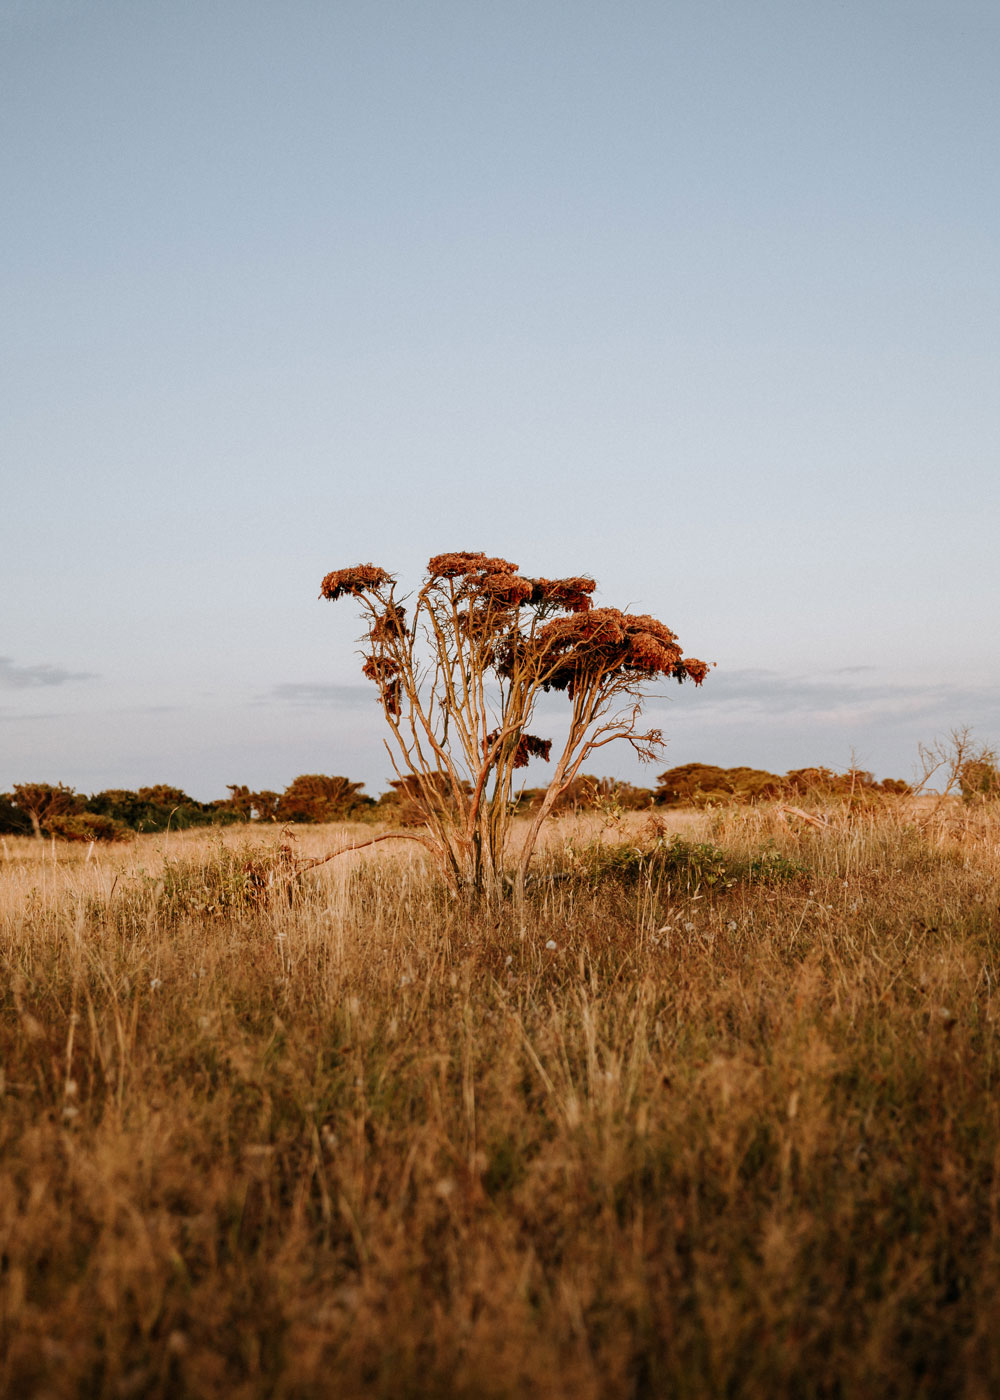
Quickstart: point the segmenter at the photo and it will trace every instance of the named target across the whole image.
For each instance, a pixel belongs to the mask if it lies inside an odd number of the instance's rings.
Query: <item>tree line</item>
[[[159,832],[252,821],[298,822],[327,822],[360,816],[379,807],[378,801],[362,793],[363,784],[344,777],[313,774],[298,776],[282,793],[229,784],[227,797],[201,803],[179,788],[162,784],[135,790],[109,789],[87,796],[64,784],[22,783],[0,795],[0,832],[54,836],[74,840],[113,840],[140,832]]]
[[[377,799],[363,793],[364,784],[342,776],[307,774],[296,777],[282,793],[231,783],[226,797],[202,803],[176,787],[160,784],[135,790],[109,789],[87,796],[63,784],[23,783],[0,795],[0,833],[54,836],[72,840],[113,840],[144,832],[151,833],[233,823],[325,823],[347,820],[389,820],[402,826],[419,826],[424,820],[427,793],[417,793],[415,777],[393,779],[388,790]],[[746,766],[727,768],[701,763],[688,763],[661,773],[654,788],[642,787],[612,778],[581,775],[569,782],[556,800],[555,813],[574,813],[611,807],[626,811],[660,807],[748,804],[771,800],[822,800],[907,794],[911,786],[901,779],[876,780],[872,773],[856,769],[840,773],[824,767],[801,768],[781,775]],[[1000,794],[1000,773],[970,764],[961,786],[965,799]],[[512,815],[531,815],[544,799],[545,788],[525,788],[512,797]],[[447,783],[440,782],[440,802],[450,801]]]

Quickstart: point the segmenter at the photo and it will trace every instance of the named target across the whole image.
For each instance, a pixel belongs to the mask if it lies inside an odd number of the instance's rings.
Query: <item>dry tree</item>
[[[644,685],[662,676],[702,684],[707,664],[683,656],[674,633],[653,617],[591,606],[595,583],[590,577],[554,579],[522,577],[516,564],[480,553],[462,552],[435,555],[416,594],[400,599],[394,575],[367,563],[334,571],[323,578],[321,597],[335,601],[348,595],[360,604],[368,625],[364,641],[363,672],[374,684],[391,734],[386,743],[396,774],[423,817],[423,831],[404,833],[430,849],[453,888],[491,896],[510,878],[521,888],[543,823],[588,756],[615,740],[626,740],[642,760],[657,757],[663,743],[661,731],[640,729]],[[518,843],[510,841],[515,774],[533,758],[554,762],[551,778]],[[551,741],[528,732],[539,696],[551,690],[565,694],[569,708],[566,740],[554,756]]]

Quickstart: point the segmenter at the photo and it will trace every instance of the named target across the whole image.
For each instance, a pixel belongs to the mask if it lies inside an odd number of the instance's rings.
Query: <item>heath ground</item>
[[[8,837],[0,852],[0,1390],[11,1397],[492,1397],[992,1397],[1000,1392],[1000,912],[1000,816],[995,807],[891,800],[827,809],[818,825],[772,807],[554,821],[525,896],[477,908],[451,896],[403,845],[345,857],[290,881],[296,862],[350,840],[353,828],[244,829],[151,836],[103,849]]]

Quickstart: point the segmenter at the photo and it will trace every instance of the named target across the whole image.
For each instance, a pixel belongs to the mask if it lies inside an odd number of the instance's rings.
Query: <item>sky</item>
[[[378,794],[391,776],[379,709],[358,670],[359,616],[316,596],[328,570],[370,559],[414,585],[431,554],[478,548],[517,561],[526,575],[592,574],[601,604],[656,614],[715,669],[704,685],[653,693],[646,714],[669,738],[661,765],[642,769],[628,751],[602,750],[600,770],[648,786],[662,769],[692,760],[784,770],[816,763],[911,778],[919,745],[965,724],[984,742],[1000,741],[998,626],[1000,491],[1000,6],[986,0],[216,0],[0,0],[0,296],[0,791],[17,781],[65,781],[83,792],[167,782],[207,800],[235,782],[281,790],[300,772],[345,773]]]

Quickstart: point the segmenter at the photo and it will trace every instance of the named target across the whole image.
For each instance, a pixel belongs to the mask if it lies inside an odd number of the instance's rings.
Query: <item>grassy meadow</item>
[[[449,897],[409,847],[386,845],[315,868],[288,893],[280,831],[256,826],[146,837],[106,848],[7,837],[0,850],[0,1395],[7,1397],[227,1397],[573,1397],[993,1397],[1000,1393],[1000,812],[899,799],[860,809],[832,808],[822,830],[770,807],[669,813],[654,832],[643,815],[554,821],[524,902],[476,911]],[[299,858],[331,850],[353,834],[345,827],[299,828],[292,842]]]

